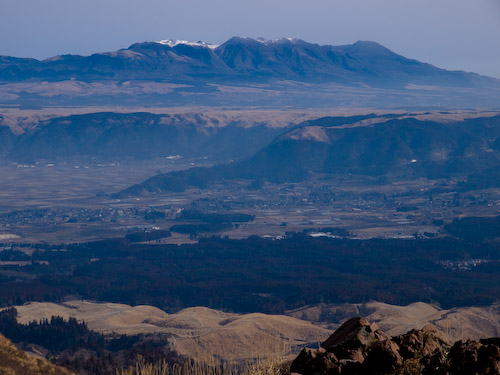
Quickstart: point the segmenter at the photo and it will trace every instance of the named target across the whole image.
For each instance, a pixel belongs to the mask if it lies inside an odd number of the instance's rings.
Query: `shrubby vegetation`
[[[67,322],[60,317],[53,317],[49,320],[45,320],[38,322],[32,322],[27,325],[16,323],[17,312],[15,308],[11,308],[0,312],[0,332],[14,342],[27,342],[42,346],[47,349],[53,351],[61,351],[65,349],[76,347],[95,350],[102,350],[106,347],[104,336],[88,329],[85,323],[80,323],[74,318],[70,318]]]

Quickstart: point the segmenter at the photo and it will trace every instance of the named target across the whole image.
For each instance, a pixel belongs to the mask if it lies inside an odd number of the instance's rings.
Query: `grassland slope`
[[[24,352],[15,347],[10,341],[0,334],[0,375],[66,375],[71,373],[62,367],[56,366],[44,359],[36,358],[29,356]]]
[[[157,308],[150,306],[132,306],[110,303],[94,303],[86,301],[70,301],[62,304],[32,302],[16,308],[18,312],[18,321],[23,324],[42,319],[48,319],[52,316],[60,316],[66,319],[73,317],[81,321],[85,321],[90,329],[107,334],[114,333],[131,335],[141,333],[152,333],[167,334],[176,352],[182,355],[200,360],[209,360],[212,356],[227,360],[242,360],[259,357],[264,357],[277,353],[286,356],[296,353],[300,347],[317,343],[323,341],[331,332],[327,329],[297,318],[280,315],[269,315],[257,313],[243,315],[224,312],[203,307],[195,307],[184,309],[174,314],[168,314]]]
[[[322,304],[291,310],[286,314],[297,318],[307,320],[327,327],[334,330],[347,319],[353,316],[363,316],[370,321],[377,323],[382,330],[392,336],[404,334],[412,329],[421,329],[428,324],[432,324],[455,340],[468,339],[478,340],[482,338],[500,336],[500,304],[494,304],[490,306],[460,307],[448,309],[443,309],[437,306],[421,302],[413,303],[406,306],[400,306],[377,302],[356,304]]]

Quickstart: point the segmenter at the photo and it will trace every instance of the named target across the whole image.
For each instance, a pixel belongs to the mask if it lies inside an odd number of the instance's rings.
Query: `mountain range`
[[[133,195],[148,191],[178,191],[191,187],[205,188],[220,182],[239,179],[280,183],[303,181],[317,175],[327,178],[338,176],[362,175],[385,181],[424,177],[429,179],[450,178],[463,179],[463,189],[472,184],[474,189],[488,181],[488,187],[499,186],[498,169],[500,158],[500,116],[486,117],[446,123],[417,119],[410,117],[391,118],[372,114],[364,116],[338,117],[327,117],[305,122],[285,132],[251,156],[234,163],[216,165],[211,168],[198,168],[156,175],[140,184],[134,185],[118,193],[117,197]]]
[[[302,121],[314,114],[282,116],[278,111],[261,117],[251,111],[243,115],[239,112],[227,115],[220,112],[207,113],[159,114],[145,112],[127,113],[101,112],[50,118],[36,122],[24,129],[24,133],[18,134],[0,118],[0,156],[3,161],[22,163],[52,163],[57,162],[94,163],[128,161],[141,161],[163,158],[170,160],[195,158],[198,165],[218,165],[160,174],[118,193],[118,197],[138,194],[147,191],[180,191],[192,187],[204,188],[229,180],[249,180],[258,185],[266,181],[274,183],[299,182],[316,175],[322,178],[356,175],[368,176],[375,181],[408,179],[424,177],[429,179],[458,178],[461,182],[457,187],[463,189],[479,189],[500,186],[498,167],[500,163],[500,115],[472,115],[473,118],[452,120],[425,114],[370,114],[347,116],[323,117]],[[266,123],[265,116],[275,116],[276,123]]]
[[[169,80],[178,81],[205,80],[209,81],[226,80],[257,81],[275,79],[285,79],[314,82],[327,80],[333,82],[352,84],[367,84],[377,86],[403,86],[408,83],[437,85],[441,84],[460,87],[481,86],[498,84],[497,80],[459,71],[451,72],[401,56],[375,42],[359,41],[351,45],[337,46],[323,46],[295,39],[282,39],[271,41],[265,41],[248,38],[234,37],[216,47],[201,43],[149,42],[132,44],[129,48],[107,53],[97,53],[90,56],[62,55],[40,61],[33,59],[25,59],[6,57],[0,58],[0,79],[7,81],[17,81],[31,79],[60,80],[67,79],[100,80],[114,79],[127,80]]]
[[[234,37],[219,46],[197,43],[167,41],[136,43],[125,49],[87,56],[71,55],[56,56],[42,61],[28,58],[0,57],[0,80],[4,93],[0,97],[0,104],[37,105],[86,105],[95,103],[155,105],[159,104],[180,105],[194,104],[211,105],[293,105],[322,106],[334,103],[393,106],[410,105],[436,105],[436,98],[445,105],[449,102],[457,106],[497,106],[500,87],[500,80],[461,71],[449,71],[399,55],[375,42],[359,41],[351,45],[336,46],[315,44],[296,39],[281,39],[270,41],[248,38]],[[44,82],[42,86],[33,86],[33,82]],[[399,97],[394,92],[404,92]],[[447,101],[447,96],[455,99]]]

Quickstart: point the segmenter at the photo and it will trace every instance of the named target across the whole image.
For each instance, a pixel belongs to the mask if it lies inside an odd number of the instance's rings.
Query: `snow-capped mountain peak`
[[[298,39],[294,38],[285,37],[272,39],[266,39],[264,38],[260,37],[256,39],[259,42],[265,44],[270,44],[282,42],[291,42],[293,43],[298,41]]]
[[[206,43],[202,41],[191,41],[179,40],[165,39],[167,40],[163,40],[157,41],[157,43],[169,46],[169,47],[173,47],[177,45],[181,44],[199,47],[203,47],[207,48],[214,49],[218,47],[218,45]]]

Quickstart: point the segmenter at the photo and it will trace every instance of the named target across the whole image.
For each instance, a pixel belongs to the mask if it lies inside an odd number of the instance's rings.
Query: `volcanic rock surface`
[[[405,374],[445,374],[449,375],[476,374],[500,374],[500,338],[458,341],[453,344],[447,336],[432,326],[428,325],[419,330],[412,330],[402,335],[390,337],[379,329],[376,324],[370,324],[366,319],[358,317],[347,321],[326,340],[318,350],[304,348],[291,365],[291,373],[306,375],[338,375],[343,374],[360,375]]]

